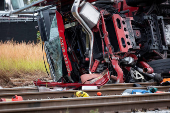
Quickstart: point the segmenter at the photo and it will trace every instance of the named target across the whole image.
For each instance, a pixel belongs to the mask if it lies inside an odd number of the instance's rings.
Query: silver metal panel
[[[88,2],[86,2],[81,8],[79,14],[81,17],[86,23],[90,28],[92,28],[97,25],[98,21],[100,17],[100,13]]]
[[[170,46],[170,25],[165,25],[165,36],[167,45]]]

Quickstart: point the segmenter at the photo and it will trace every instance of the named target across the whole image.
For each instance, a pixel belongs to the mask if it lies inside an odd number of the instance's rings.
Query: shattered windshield
[[[50,60],[52,61],[50,61],[52,65],[52,67],[50,71],[51,73],[51,75],[54,81],[58,81],[62,76],[62,57],[61,48],[59,35],[58,28],[57,24],[56,15],[55,15],[52,22],[50,30],[50,36],[49,40],[45,42],[46,44],[46,46],[49,52]]]

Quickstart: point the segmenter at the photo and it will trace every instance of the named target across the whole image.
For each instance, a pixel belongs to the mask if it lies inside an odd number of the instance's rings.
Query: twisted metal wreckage
[[[49,83],[40,81],[41,80],[35,82],[36,85],[62,86],[73,86],[77,88],[84,85],[89,85],[100,86],[109,82],[113,83],[136,82],[142,82],[154,80],[160,83],[163,77],[167,76],[169,74],[170,66],[170,60],[168,57],[170,42],[170,1],[168,0],[85,0],[40,0],[30,5],[12,12],[13,14],[23,12],[27,8],[34,6],[46,6],[45,8],[39,9],[37,18],[42,40],[44,43],[44,47],[50,69],[51,77],[53,78],[54,82]],[[55,10],[49,8],[56,6]]]

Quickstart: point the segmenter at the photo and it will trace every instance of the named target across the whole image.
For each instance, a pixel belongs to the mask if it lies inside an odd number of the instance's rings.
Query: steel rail
[[[10,98],[14,96],[14,95],[18,95],[23,97],[24,100],[31,99],[48,99],[59,98],[63,98],[63,96],[66,97],[70,97],[78,90],[70,90],[66,91],[59,91],[51,92],[53,91],[47,92],[34,92],[18,93],[6,93],[0,94],[0,98]],[[108,88],[110,89],[105,89],[89,90],[85,90],[85,92],[87,92],[90,96],[94,96],[98,93],[96,92],[102,92],[103,95],[120,95],[123,91],[127,89],[127,88]],[[159,91],[165,91],[168,92],[166,91],[170,92],[169,91],[170,86],[153,86],[157,88],[158,88]],[[128,89],[148,89],[145,87],[130,87]]]
[[[19,88],[15,87],[17,88],[6,88],[0,89],[0,94],[3,93],[14,93],[29,92],[39,92],[37,87],[31,87],[23,88],[25,87]],[[121,88],[134,87],[134,83],[122,83],[118,84],[107,84],[101,87],[102,89],[111,88]],[[143,83],[145,82],[141,83],[137,83],[139,84],[143,87],[152,86],[154,86],[158,84],[154,82]]]
[[[135,83],[120,83],[118,84],[106,84],[102,87],[105,88],[121,88],[134,87]],[[155,82],[140,82],[135,84],[139,84],[143,87],[151,86],[155,86],[158,84]]]
[[[137,101],[152,100],[169,99],[170,97],[170,93],[156,93],[158,94],[154,93],[156,94],[152,94],[134,95],[118,95],[104,96],[100,96],[81,98],[63,98],[53,99],[35,100],[18,101],[14,102],[1,102],[0,105],[0,109],[13,109],[25,108],[42,107],[55,106],[72,105],[89,104],[103,103],[116,102],[133,101]]]
[[[99,109],[97,110],[101,112],[112,111],[128,110],[133,109],[150,108],[156,108],[169,106],[170,102],[170,99],[160,99],[156,100],[150,100],[132,101],[115,102],[99,103],[91,103],[83,104],[77,105],[79,104],[74,104],[67,106],[69,105],[56,106],[38,107],[28,108],[24,108],[10,109],[0,110],[0,113],[18,112],[25,113],[33,113],[37,112],[46,113],[48,112],[53,113],[67,113],[65,112],[74,113],[86,113],[90,111],[90,110],[94,110]]]
[[[144,108],[136,109],[122,110],[115,111],[118,113],[169,113],[170,111],[169,106],[165,106],[167,107],[163,107],[155,108],[157,107],[151,108],[147,108],[149,109],[145,108],[147,109]],[[113,111],[109,111],[107,112],[108,111],[102,113],[116,113]]]
[[[16,93],[29,92],[38,92],[38,88],[36,87],[29,87],[25,88],[23,87],[18,88],[20,87],[16,88],[6,88],[0,89],[0,94],[3,93]]]

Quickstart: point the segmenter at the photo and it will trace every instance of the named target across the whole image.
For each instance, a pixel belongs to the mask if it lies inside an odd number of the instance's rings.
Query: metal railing
[[[16,17],[0,17],[0,23],[3,22],[22,22],[33,21],[37,21],[37,18],[30,18]]]

